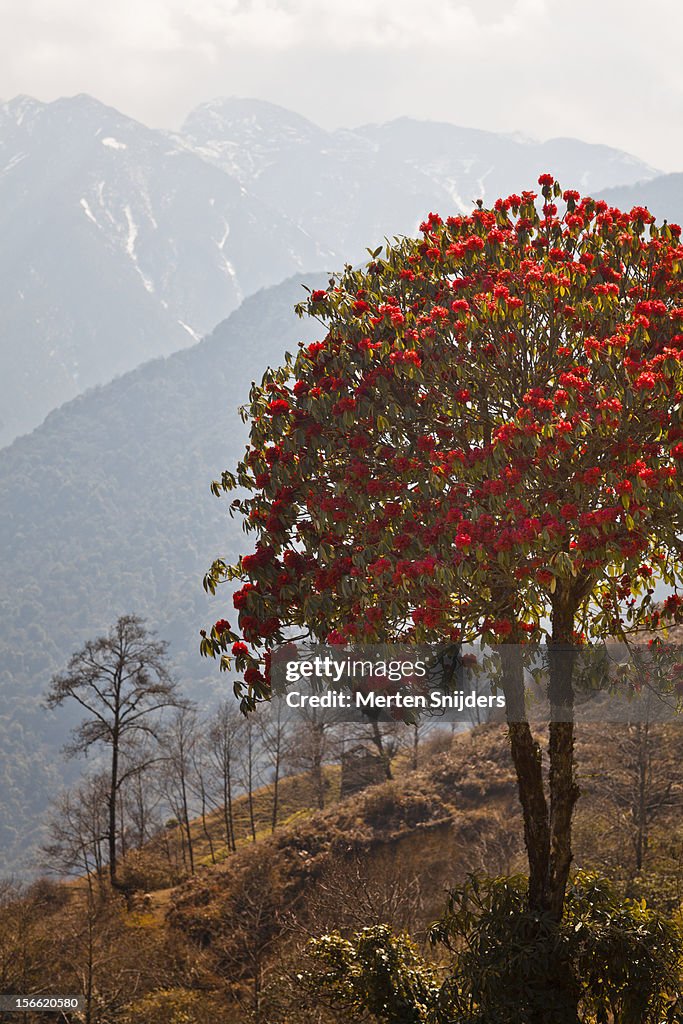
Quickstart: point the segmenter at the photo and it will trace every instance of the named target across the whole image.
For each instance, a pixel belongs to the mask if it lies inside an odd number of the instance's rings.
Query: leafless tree
[[[197,713],[193,708],[184,707],[176,710],[169,724],[165,730],[161,741],[165,756],[165,792],[174,814],[179,823],[183,840],[183,849],[187,851],[190,873],[195,874],[194,841],[191,824],[194,817],[195,807],[192,797],[196,788],[194,775],[198,738]]]
[[[73,756],[86,753],[93,747],[106,747],[109,752],[109,789],[106,800],[108,820],[107,831],[109,874],[112,887],[117,888],[118,836],[118,796],[127,775],[121,764],[124,745],[141,736],[157,738],[159,734],[159,713],[169,707],[178,707],[184,704],[169,673],[165,642],[158,640],[138,616],[128,615],[119,618],[107,635],[88,642],[72,656],[65,672],[53,676],[46,698],[47,706],[53,709],[71,700],[81,706],[87,715],[73,733],[73,739],[66,752]]]
[[[121,830],[128,836],[133,847],[139,850],[159,832],[163,824],[163,793],[162,780],[164,769],[164,753],[158,741],[146,737],[131,749],[127,749],[124,761],[124,781],[121,787]]]
[[[635,874],[640,874],[647,854],[653,824],[669,810],[683,806],[683,773],[671,774],[670,765],[676,762],[667,751],[665,730],[660,724],[644,719],[620,728],[609,764],[605,766],[597,781],[597,789],[607,797],[616,811],[620,829],[625,831],[632,850]]]
[[[254,791],[258,784],[259,776],[259,765],[258,734],[256,724],[251,716],[245,719],[242,735],[242,742],[238,750],[239,780],[246,793],[249,819],[249,825],[252,841],[256,842],[256,829],[254,799]]]
[[[265,761],[265,767],[270,770],[270,782],[273,796],[271,822],[271,831],[274,832],[277,826],[279,809],[279,786],[285,760],[290,729],[290,722],[284,711],[282,701],[277,700],[266,706],[260,708],[256,719]]]
[[[316,708],[305,707],[299,710],[292,726],[291,740],[288,745],[285,759],[287,766],[294,770],[307,772],[311,779],[314,791],[314,797],[318,808],[323,809],[325,805],[326,787],[324,767],[332,758],[337,747],[335,740],[338,724],[333,715]]]
[[[213,776],[220,794],[227,849],[234,852],[236,848],[233,807],[233,792],[239,747],[244,731],[244,719],[233,701],[225,700],[214,712],[207,722],[207,756],[213,771]]]
[[[77,873],[84,875],[91,887],[94,878],[101,887],[103,881],[107,847],[109,823],[107,801],[110,790],[110,781],[107,773],[95,773],[84,778],[77,787],[62,794],[57,800],[47,824],[49,840],[42,846],[42,863],[46,869],[61,876]]]
[[[218,805],[213,796],[211,784],[212,780],[212,774],[208,750],[203,740],[203,725],[201,731],[202,735],[197,737],[197,742],[193,745],[190,756],[192,772],[190,778],[190,786],[198,804],[203,833],[208,845],[212,863],[216,863],[216,856],[213,836],[208,824],[208,814],[217,809]]]

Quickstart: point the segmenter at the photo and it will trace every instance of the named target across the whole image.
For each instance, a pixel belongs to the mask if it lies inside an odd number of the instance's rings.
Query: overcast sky
[[[562,134],[621,147],[663,170],[683,170],[683,60],[683,5],[677,0],[562,0],[253,0],[0,0],[0,95],[4,100],[23,92],[45,100],[85,91],[154,127],[176,128],[193,105],[218,96],[255,97],[280,103],[328,127],[356,125],[406,115],[498,131],[518,131],[541,140]]]

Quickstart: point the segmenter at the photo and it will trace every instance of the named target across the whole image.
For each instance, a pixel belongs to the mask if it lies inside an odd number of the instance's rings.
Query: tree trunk
[[[273,792],[273,802],[272,813],[271,832],[274,833],[277,827],[279,808],[279,795],[280,759],[280,752],[278,747],[274,769]]]
[[[648,822],[647,818],[648,766],[648,739],[649,727],[648,723],[643,724],[639,722],[636,726],[636,740],[638,787],[635,819],[636,821],[636,839],[635,844],[636,870],[639,874],[642,869],[648,839],[647,832]]]
[[[126,831],[126,827],[124,806],[123,793],[121,788],[119,789],[118,798],[119,810],[118,815],[120,842],[120,859],[125,860],[127,853]]]
[[[533,737],[527,720],[524,699],[524,675],[520,648],[515,644],[501,646],[500,651],[502,662],[502,683],[505,696],[509,741],[517,780],[519,797],[523,815],[525,845],[527,852],[529,868],[529,904],[531,908],[542,911],[546,908],[547,896],[548,870],[550,858],[550,833],[548,809],[544,789],[541,748]]]
[[[322,752],[320,743],[318,741],[314,750],[312,765],[312,774],[317,804],[319,810],[324,809],[325,803],[325,782],[322,764]]]
[[[550,704],[549,747],[550,774],[549,779],[550,803],[550,855],[548,897],[548,907],[555,922],[561,921],[565,895],[572,859],[572,818],[579,791],[576,780],[574,754],[574,693],[573,680],[577,657],[573,636],[575,605],[566,597],[559,597],[553,607],[552,639],[549,648],[549,678],[548,693]]]
[[[192,833],[189,814],[189,809],[185,776],[183,767],[181,777],[181,792],[183,825],[187,841],[187,844],[191,874],[195,874],[194,854],[194,850]]]
[[[202,829],[208,843],[212,863],[215,865],[216,861],[213,840],[207,824],[206,813],[207,804],[205,787],[203,778],[200,777],[201,811]]]
[[[227,849],[235,853],[236,848],[232,802],[231,770],[229,760],[224,767],[223,781],[224,811],[224,819]]]
[[[573,682],[576,654],[572,642],[575,608],[567,601],[554,609],[552,642],[549,647],[549,677],[548,694],[550,702],[549,743],[548,751],[550,764],[548,797],[545,790],[541,749],[531,732],[526,712],[524,696],[524,671],[520,647],[513,642],[501,646],[502,682],[505,695],[510,747],[516,774],[524,824],[524,835],[529,867],[528,907],[559,927],[562,918],[566,888],[572,859],[571,840],[572,813],[578,796],[574,767]],[[578,995],[570,964],[559,958],[556,952],[548,950],[547,1009],[541,1006],[531,1015],[530,1024],[578,1024]]]
[[[252,841],[256,842],[256,835],[255,818],[253,796],[253,743],[252,724],[250,721],[247,727],[248,749],[247,753],[248,759],[248,801],[249,817]]]
[[[110,882],[113,889],[118,889],[117,866],[116,834],[117,810],[116,806],[118,783],[118,735],[114,731],[112,745],[111,774],[108,804],[108,842],[109,872]]]
[[[393,778],[391,766],[390,759],[386,752],[384,745],[380,727],[377,720],[375,718],[372,722],[372,738],[382,760],[386,777],[390,782]]]

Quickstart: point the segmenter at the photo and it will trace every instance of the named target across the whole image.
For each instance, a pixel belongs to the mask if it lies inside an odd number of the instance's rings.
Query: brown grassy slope
[[[283,780],[281,808],[288,819],[271,835],[269,829],[270,793],[266,789],[255,795],[260,838],[253,843],[244,827],[237,851],[212,864],[205,847],[195,877],[152,893],[151,901],[130,911],[119,897],[94,907],[98,993],[119,1004],[121,977],[138,979],[126,1024],[159,1024],[173,1019],[164,1000],[179,1001],[196,1024],[233,1024],[247,1020],[256,977],[277,999],[288,995],[280,979],[299,969],[307,936],[338,928],[345,932],[382,921],[420,937],[444,907],[444,890],[473,871],[489,874],[514,873],[525,869],[521,819],[505,726],[491,725],[455,737],[448,749],[426,756],[416,772],[396,762],[396,781],[372,787],[321,812],[309,810],[313,794],[304,776]],[[632,835],[628,806],[614,804],[610,789],[629,795],[630,780],[624,753],[627,731],[613,727],[578,727],[577,762],[582,794],[576,813],[576,865],[620,875],[637,891],[672,909],[683,900],[682,727],[657,727],[649,758],[658,792],[673,798],[653,816],[643,878],[634,878]],[[64,992],[78,989],[89,956],[84,883],[59,888],[33,911],[38,942],[49,945],[50,977]],[[224,854],[219,812],[207,822],[217,858]],[[0,963],[2,967],[2,923],[14,934],[18,908],[8,905],[0,915]],[[310,1024],[318,1019],[318,1017],[266,1014],[262,1020]],[[6,943],[8,963],[18,962],[27,943]],[[33,987],[44,985],[44,958],[38,949]],[[330,769],[329,798],[335,800],[339,769]],[[158,845],[141,852],[152,861],[165,861]],[[199,845],[204,831],[200,820],[192,825]],[[293,985],[291,1003],[298,1006],[302,993]],[[163,1001],[153,1012],[145,1003]],[[244,826],[245,807],[237,808]]]
[[[299,817],[256,844],[245,845],[223,864],[208,868],[175,890],[168,923],[203,943],[210,942],[215,927],[221,933],[235,912],[235,887],[244,886],[250,871],[261,872],[267,886],[266,869],[275,876],[279,900],[289,908],[304,908],[312,892],[334,865],[359,858],[371,869],[390,863],[406,877],[419,876],[423,895],[423,924],[437,916],[445,889],[473,871],[494,875],[525,870],[521,817],[505,728],[494,724],[455,737],[450,750],[433,756],[423,767],[392,782],[373,787],[326,810]],[[582,795],[576,812],[575,866],[595,868],[628,878],[634,874],[629,809],[615,809],[610,798],[611,782],[628,792],[619,745],[624,734],[623,727],[590,725],[577,730],[577,763]],[[676,873],[683,836],[680,802],[659,809],[653,820],[645,870],[655,867]],[[655,771],[672,780],[673,792],[683,793],[682,736],[680,726],[658,727],[652,755]]]

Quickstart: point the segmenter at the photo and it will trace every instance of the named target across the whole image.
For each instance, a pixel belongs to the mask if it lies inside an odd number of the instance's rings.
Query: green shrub
[[[436,966],[426,961],[408,936],[394,936],[386,926],[364,929],[347,940],[335,933],[313,941],[310,948],[316,967],[301,979],[309,986],[316,985],[332,1002],[360,1018],[395,1024],[597,1024],[659,1024],[681,1022],[680,989],[683,940],[678,926],[658,915],[641,900],[623,898],[609,882],[595,874],[580,873],[569,886],[562,923],[527,909],[527,880],[521,876],[490,879],[472,878],[462,887],[451,892],[444,915],[431,931],[431,941],[449,949],[452,959],[443,982]]]

